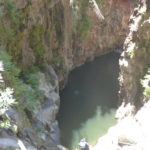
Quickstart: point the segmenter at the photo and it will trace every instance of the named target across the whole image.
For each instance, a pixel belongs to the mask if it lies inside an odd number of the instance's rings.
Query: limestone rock
[[[42,106],[42,107],[38,112],[36,115],[38,120],[42,122],[44,124],[46,124],[51,125],[55,120],[56,115],[58,111],[58,106],[56,104],[52,104],[50,103],[52,102],[47,100]]]
[[[53,123],[54,120],[55,122],[55,117],[58,111],[60,100],[59,93],[57,92],[58,84],[58,79],[53,69],[49,65],[49,67],[47,65],[47,74],[48,78],[44,73],[39,73],[40,83],[40,84],[39,88],[43,90],[44,92],[45,100],[41,106],[40,105],[40,109],[38,109],[35,111],[35,115],[39,121],[40,121],[44,124],[49,124],[49,125]]]

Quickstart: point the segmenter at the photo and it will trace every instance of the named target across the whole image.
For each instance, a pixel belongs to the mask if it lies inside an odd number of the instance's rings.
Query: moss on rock
[[[42,40],[43,40],[44,35],[45,31],[45,30],[44,26],[41,26],[37,27],[39,26],[34,26],[31,31],[29,37],[31,48],[32,48],[34,53],[36,57],[36,64],[41,67],[44,63],[45,61],[45,53],[46,53],[44,45]]]

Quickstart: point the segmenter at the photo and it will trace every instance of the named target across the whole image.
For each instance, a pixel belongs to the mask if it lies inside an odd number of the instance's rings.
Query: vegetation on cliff
[[[95,55],[104,53],[102,48],[107,49],[107,45],[111,46],[121,37],[108,36],[118,30],[122,34],[121,28],[126,29],[123,24],[128,18],[128,17],[124,19],[124,13],[120,14],[115,19],[113,14],[108,20],[108,22],[98,23],[94,33],[88,40],[89,32],[92,26],[91,12],[96,13],[96,18],[103,19],[102,13],[99,8],[101,8],[105,5],[103,0],[91,0],[87,2],[86,0],[75,1],[71,4],[67,1],[46,1],[40,0],[36,1],[0,0],[0,64],[2,61],[5,70],[0,72],[5,82],[0,82],[0,105],[0,111],[6,110],[14,103],[13,107],[23,114],[21,117],[25,115],[25,121],[28,125],[24,125],[23,120],[20,129],[25,128],[33,121],[33,126],[36,124],[40,129],[48,124],[49,127],[55,119],[55,116],[50,117],[45,121],[41,116],[51,112],[55,114],[57,113],[59,100],[54,101],[54,106],[49,102],[48,108],[45,110],[40,109],[39,114],[35,120],[34,116],[35,110],[39,111],[35,109],[49,98],[44,98],[44,92],[39,87],[39,71],[42,78],[44,76],[44,78],[50,90],[45,90],[51,97],[55,97],[55,92],[60,90],[57,87],[59,83],[54,83],[53,79],[46,80],[46,76],[52,75],[52,78],[55,78],[53,71],[50,67],[47,70],[47,75],[44,71],[47,64],[53,66],[58,75],[59,81],[63,81],[67,76],[68,72],[74,67],[80,65],[88,59],[86,58],[93,58]],[[9,118],[3,115],[0,119],[2,121],[1,127],[5,126],[9,126]],[[108,0],[108,7],[106,10],[110,11],[104,14],[108,16],[109,12],[117,6],[110,4]],[[95,40],[97,44],[94,49],[101,49],[101,52],[92,52],[91,47],[95,44]],[[107,34],[108,40],[105,35],[99,39],[100,33],[106,33],[107,31],[112,33]],[[83,60],[79,61],[80,57],[74,57],[81,54]],[[111,42],[107,44],[106,39]],[[82,45],[84,42],[89,44]],[[100,27],[101,31],[97,33]],[[3,98],[6,93],[7,97]],[[21,137],[24,135],[17,134]],[[54,84],[54,88],[50,86]],[[133,56],[132,51],[130,56]],[[117,21],[112,23],[113,20]],[[47,103],[43,103],[47,106]],[[88,54],[84,56],[87,52]],[[50,93],[52,89],[52,94]],[[41,72],[44,72],[44,75]]]
[[[1,4],[0,8],[1,10],[1,16],[0,21],[1,19],[0,28],[0,41],[1,45],[0,52],[0,59],[4,65],[4,70],[2,73],[3,78],[4,76],[5,86],[5,87],[9,87],[13,88],[14,93],[14,97],[16,100],[18,106],[23,108],[23,109],[27,108],[31,111],[33,111],[36,106],[40,103],[40,98],[41,100],[42,93],[38,88],[38,70],[36,71],[31,68],[25,69],[20,66],[20,70],[18,65],[20,64],[21,56],[22,52],[23,32],[21,31],[22,21],[25,17],[24,13],[19,11],[18,7],[15,2],[14,2],[10,0],[3,1],[3,0],[0,2]],[[41,43],[41,39],[40,37],[43,32],[42,28],[34,28],[31,32],[31,46],[33,47],[34,51],[35,54],[40,64],[37,63],[37,65],[41,66],[43,61],[43,55],[44,49]]]
[[[13,88],[13,93],[10,94],[12,94],[14,93],[14,97],[16,100],[18,106],[25,109],[26,108],[27,108],[31,111],[33,111],[35,107],[39,104],[41,95],[42,94],[40,90],[38,88],[38,79],[37,75],[33,72],[33,73],[25,71],[23,73],[23,79],[20,78],[20,75],[21,73],[19,68],[11,62],[11,58],[1,47],[0,54],[0,59],[4,65],[4,71],[2,72],[2,76],[3,76],[5,84],[3,87],[4,88],[9,87]],[[14,100],[11,97],[10,96],[10,101]],[[23,80],[24,78],[24,82]],[[8,108],[8,105],[7,106]]]
[[[46,57],[48,42],[49,42],[56,37],[58,40],[57,46],[60,47],[63,39],[63,32],[61,26],[63,26],[63,15],[56,16],[61,8],[63,13],[62,5],[60,4],[55,9],[49,9],[49,14],[52,18],[52,25],[50,28],[44,24],[40,25],[38,23],[31,25],[28,36],[29,45],[32,50],[31,52],[33,56],[33,62],[30,66],[24,67],[24,63],[22,62],[24,50],[23,49],[25,32],[26,26],[29,26],[24,22],[28,21],[29,14],[28,10],[30,9],[31,3],[27,3],[24,9],[20,9],[18,5],[12,0],[1,0],[0,3],[0,43],[3,48],[1,48],[1,55],[0,59],[3,61],[5,70],[3,74],[6,86],[10,87],[14,89],[14,96],[17,102],[25,104],[21,106],[25,107],[32,111],[33,109],[40,100],[42,95],[38,88],[38,71],[32,71],[34,67],[42,68],[45,63],[49,62],[53,63],[55,67],[58,67],[60,63],[64,61],[60,55],[57,51],[57,48],[53,48],[54,43],[50,43],[53,50],[49,50],[47,51],[52,51],[52,56],[50,56],[48,61],[47,55]],[[83,0],[82,1],[72,2],[72,8],[74,17],[74,35],[81,40],[85,40],[88,36],[88,32],[91,25],[91,21],[87,14],[88,10],[94,6],[90,1],[86,2]]]

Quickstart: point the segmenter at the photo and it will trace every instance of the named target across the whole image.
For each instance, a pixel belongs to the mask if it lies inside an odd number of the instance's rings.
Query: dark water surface
[[[111,54],[104,55],[95,59],[93,62],[89,62],[82,66],[72,71],[68,79],[68,83],[65,88],[60,95],[61,99],[61,103],[60,110],[58,116],[59,124],[61,131],[61,140],[63,145],[67,146],[71,150],[77,149],[76,148],[80,138],[85,137],[91,144],[95,143],[97,138],[103,135],[107,132],[107,129],[115,123],[114,117],[115,109],[117,106],[117,100],[118,102],[117,94],[119,87],[118,80],[117,80],[119,72],[119,64],[118,66],[119,55],[115,53],[109,53]]]

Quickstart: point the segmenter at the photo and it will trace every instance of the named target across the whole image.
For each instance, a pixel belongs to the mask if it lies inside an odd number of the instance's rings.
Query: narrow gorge
[[[65,89],[61,92],[60,97],[61,101],[60,110],[58,114],[58,118],[61,134],[61,138],[62,144],[66,146],[70,149],[78,149],[78,144],[81,138],[86,138],[91,145],[94,145],[99,137],[104,135],[107,131],[109,127],[115,124],[115,111],[117,107],[117,103],[118,99],[117,95],[119,88],[119,83],[117,79],[119,75],[119,53],[112,53],[97,57],[94,61],[86,63],[86,64],[72,71],[69,76],[67,85],[66,85]]]
[[[0,0],[0,150],[75,150],[80,149],[78,144],[81,138],[86,138],[91,146],[89,150],[149,150],[150,144],[149,145],[150,137],[149,126],[150,104],[149,100],[150,94],[150,88],[149,84],[150,80],[150,63],[149,59],[150,53],[150,1],[146,0],[72,0]]]

